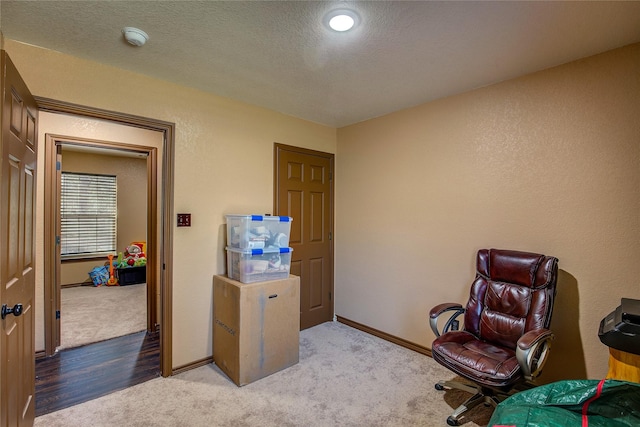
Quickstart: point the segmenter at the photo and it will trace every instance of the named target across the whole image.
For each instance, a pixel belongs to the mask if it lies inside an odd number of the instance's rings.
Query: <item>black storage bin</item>
[[[119,285],[123,286],[144,283],[146,282],[146,266],[139,266],[137,267],[117,268],[116,273],[118,280]]]

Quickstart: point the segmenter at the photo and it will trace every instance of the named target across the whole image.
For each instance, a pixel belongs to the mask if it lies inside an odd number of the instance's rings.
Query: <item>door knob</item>
[[[1,319],[5,319],[5,318],[8,314],[12,314],[16,317],[21,315],[23,310],[23,308],[22,304],[15,304],[13,308],[9,307],[5,304],[3,304],[1,310]]]

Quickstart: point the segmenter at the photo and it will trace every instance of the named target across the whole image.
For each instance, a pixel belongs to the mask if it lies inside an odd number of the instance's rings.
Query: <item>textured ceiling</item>
[[[155,77],[267,108],[329,126],[340,127],[447,96],[463,92],[640,41],[640,2],[557,2],[306,1],[17,1],[0,0],[0,29],[6,38],[35,45]],[[346,33],[335,33],[324,27],[322,21],[326,11],[349,6],[361,16],[361,26]],[[125,25],[141,28],[151,36],[148,43],[139,49],[128,45],[120,32]]]

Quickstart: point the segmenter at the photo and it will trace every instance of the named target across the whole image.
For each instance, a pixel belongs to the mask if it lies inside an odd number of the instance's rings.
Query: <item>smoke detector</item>
[[[137,28],[133,27],[126,27],[122,29],[124,37],[128,43],[134,46],[141,46],[145,44],[149,37],[145,32]]]

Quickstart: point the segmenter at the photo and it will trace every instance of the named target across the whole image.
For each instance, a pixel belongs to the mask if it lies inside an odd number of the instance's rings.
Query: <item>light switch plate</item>
[[[180,227],[190,227],[191,225],[191,214],[189,213],[178,213],[177,216],[177,226]]]

